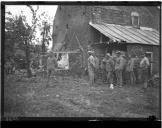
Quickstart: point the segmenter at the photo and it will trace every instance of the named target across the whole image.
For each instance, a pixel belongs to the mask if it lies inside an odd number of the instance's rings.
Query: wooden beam
[[[79,40],[76,34],[75,33],[76,40],[77,38],[77,43],[78,43],[80,50],[81,48],[82,54],[82,67],[84,67],[86,60],[86,54],[85,56],[86,53]]]
[[[52,50],[52,53],[79,53],[79,50],[75,51],[66,51],[68,52],[64,51],[54,52]]]
[[[76,34],[75,33],[76,40],[77,38],[77,42],[78,44],[80,49],[84,52],[84,48],[82,47],[78,38]]]

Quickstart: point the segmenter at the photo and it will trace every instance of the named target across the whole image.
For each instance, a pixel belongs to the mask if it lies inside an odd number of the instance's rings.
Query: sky
[[[5,7],[6,11],[5,9],[6,12],[10,11],[13,15],[20,15],[22,10],[23,14],[28,18],[26,19],[29,25],[31,25],[32,15],[30,9],[25,5],[6,5]],[[50,23],[51,27],[51,31],[50,31],[52,35],[53,27],[52,28],[53,22],[57,8],[57,5],[39,5],[39,9],[37,13],[38,15],[42,13],[43,12],[45,12],[49,17],[48,23]],[[41,40],[40,35],[40,31],[38,28],[36,31],[36,37],[39,38],[40,42]],[[52,41],[50,41],[49,44],[48,49],[52,48]],[[38,6],[33,6],[34,9],[38,8],[36,7]]]

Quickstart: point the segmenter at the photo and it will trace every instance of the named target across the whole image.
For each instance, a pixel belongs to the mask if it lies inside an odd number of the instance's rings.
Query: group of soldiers
[[[110,53],[107,53],[104,57],[104,58],[100,60],[97,56],[96,52],[92,51],[88,51],[89,56],[88,59],[88,70],[89,82],[90,86],[93,86],[95,82],[99,79],[99,76],[101,76],[104,82],[105,78],[107,82],[111,89],[112,87],[113,89],[114,85],[121,87],[126,84],[127,85],[133,85],[137,83],[142,81],[145,88],[147,87],[147,84],[149,76],[149,70],[150,64],[149,60],[146,56],[146,54],[143,54],[143,55],[139,57],[134,55],[130,55],[126,57],[124,54],[120,54],[123,52],[117,51],[115,56],[110,55]],[[47,58],[47,86],[52,72],[56,70],[57,66],[57,60],[55,55],[51,52],[49,54]]]
[[[133,85],[136,84],[142,80],[143,84],[146,89],[147,85],[148,77],[149,73],[149,69],[150,63],[148,58],[146,57],[146,53],[144,54],[139,57],[134,55],[130,55],[127,57],[119,51],[116,52],[116,56],[111,56],[110,53],[107,53],[102,60],[99,60],[99,59],[94,51],[88,51],[89,56],[88,59],[88,65],[89,83],[92,87],[96,81],[99,77],[100,72],[101,72],[103,80],[106,76],[106,80],[107,82],[109,87],[113,89],[114,85],[121,87],[125,84],[129,85]]]

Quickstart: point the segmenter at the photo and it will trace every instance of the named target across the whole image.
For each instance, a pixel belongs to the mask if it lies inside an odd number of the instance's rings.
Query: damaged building
[[[77,50],[82,48],[82,53],[83,57],[82,62],[84,68],[87,64],[87,56],[88,58],[87,51],[90,49],[94,49],[97,53],[97,54],[100,59],[108,52],[112,54],[117,50],[123,51],[123,53],[132,54],[136,54],[136,55],[140,54],[139,50],[146,52],[150,58],[151,66],[151,73],[155,73],[159,72],[160,44],[159,38],[160,18],[160,10],[155,6],[79,6],[59,5],[56,13],[53,25],[53,51],[72,51]],[[137,53],[133,53],[134,50]]]

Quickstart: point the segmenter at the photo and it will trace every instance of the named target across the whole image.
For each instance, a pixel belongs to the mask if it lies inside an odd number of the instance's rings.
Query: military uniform
[[[53,71],[55,71],[57,65],[57,61],[56,58],[51,55],[51,56],[47,58],[47,86],[50,86],[48,84],[50,76]],[[55,80],[56,82],[56,79]]]
[[[123,69],[122,74],[123,80],[123,84],[126,84],[126,70],[127,60],[124,54],[123,59]]]
[[[140,67],[142,71],[142,77],[144,84],[145,89],[147,87],[148,75],[149,75],[148,68],[150,64],[148,59],[149,58],[145,57],[141,60],[140,65]]]
[[[95,61],[95,81],[98,79],[99,75],[99,60],[97,56],[94,57]]]
[[[135,58],[130,58],[130,60],[128,62],[126,69],[128,73],[128,77],[130,78],[130,84],[133,85],[134,84],[136,80],[134,72],[135,60]]]
[[[105,56],[101,62],[101,67],[102,77],[103,83],[105,81],[106,77],[106,59]]]
[[[56,68],[57,61],[55,57],[51,58],[53,57],[48,57],[47,62],[47,67],[48,75],[50,75],[52,71],[54,71]]]
[[[95,63],[95,59],[91,54],[88,59],[88,69],[89,79],[89,83],[91,87],[94,83],[94,77]]]
[[[114,62],[112,58],[110,56],[106,61],[106,70],[108,83],[111,84],[113,83],[113,76],[114,66]]]
[[[121,56],[120,56],[116,58],[115,65],[115,72],[117,80],[117,85],[122,86],[123,82],[122,74],[125,64],[124,58]]]

